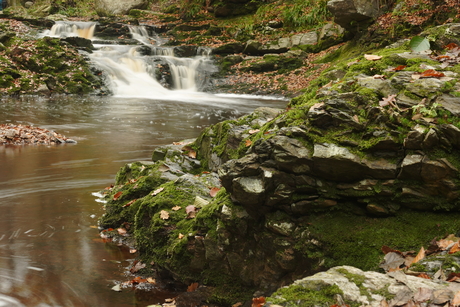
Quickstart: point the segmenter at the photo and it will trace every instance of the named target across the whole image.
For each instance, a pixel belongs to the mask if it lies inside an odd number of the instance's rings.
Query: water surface
[[[29,97],[0,100],[0,123],[7,123],[33,125],[53,130],[77,141],[78,144],[25,146],[0,146],[0,306],[89,306],[106,307],[144,306],[164,302],[165,298],[174,294],[158,289],[149,294],[128,289],[118,292],[110,290],[115,284],[130,279],[125,273],[135,255],[131,255],[127,248],[100,242],[97,228],[97,219],[103,212],[101,204],[96,202],[91,194],[113,183],[116,172],[126,163],[139,160],[149,160],[155,147],[184,139],[196,137],[204,127],[225,119],[238,117],[260,106],[284,107],[286,103],[279,100],[214,96],[195,94],[177,93],[165,100],[140,98],[90,97],[62,97],[47,98]]]

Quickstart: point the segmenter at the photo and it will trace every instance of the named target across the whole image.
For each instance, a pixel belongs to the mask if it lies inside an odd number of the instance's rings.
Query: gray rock
[[[125,15],[128,14],[131,9],[143,9],[147,8],[148,4],[148,0],[95,0],[95,9],[99,16]]]
[[[334,22],[344,28],[348,30],[354,30],[358,25],[361,22],[369,20],[378,16],[379,12],[379,3],[376,1],[352,0],[330,0],[327,4],[328,8],[334,17]]]
[[[440,91],[444,84],[444,82],[436,78],[422,78],[424,79],[420,79],[416,80],[412,83],[407,84],[406,87],[412,93],[421,97],[428,97],[432,94],[436,93]]]

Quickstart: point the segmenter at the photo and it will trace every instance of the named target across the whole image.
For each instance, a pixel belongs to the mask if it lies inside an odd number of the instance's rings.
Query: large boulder
[[[378,16],[379,12],[379,1],[374,0],[370,1],[362,0],[330,0],[327,4],[329,11],[333,14],[335,22],[342,27],[348,30],[355,30],[360,23],[367,21]]]
[[[98,15],[101,16],[127,15],[131,9],[144,9],[148,7],[148,0],[128,0],[124,1],[118,0],[95,0],[95,9]]]

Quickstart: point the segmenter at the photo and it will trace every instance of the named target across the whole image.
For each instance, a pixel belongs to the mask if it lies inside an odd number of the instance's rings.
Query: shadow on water
[[[124,163],[139,160],[149,160],[155,147],[183,139],[196,137],[203,128],[221,120],[238,117],[260,106],[285,107],[285,101],[268,99],[225,97],[206,95],[206,99],[195,99],[201,95],[195,93],[195,98],[184,96],[181,102],[178,97],[167,101],[136,98],[98,97],[54,97],[49,99],[34,97],[0,100],[0,123],[34,125],[53,130],[77,141],[79,143],[53,146],[0,146],[0,306],[93,306],[104,307],[145,306],[164,302],[165,298],[175,295],[159,288],[148,294],[127,289],[117,292],[110,290],[115,284],[130,279],[125,273],[135,255],[129,253],[127,248],[108,243],[101,243],[96,228],[97,218],[103,214],[103,208],[91,194],[113,183],[115,174]]]

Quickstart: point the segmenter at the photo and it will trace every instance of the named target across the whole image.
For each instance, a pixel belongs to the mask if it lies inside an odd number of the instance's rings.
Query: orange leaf
[[[210,195],[211,197],[215,197],[220,190],[221,189],[217,187],[213,187],[210,191]]]
[[[452,254],[457,252],[460,251],[460,249],[459,242],[456,242],[451,248],[449,251],[449,254]]]
[[[122,206],[124,207],[128,207],[138,199],[133,199],[135,200],[132,200],[126,204]]]
[[[123,193],[124,192],[120,191],[118,192],[113,196],[113,200],[115,201],[120,198]]]
[[[392,70],[395,71],[399,71],[403,70],[408,66],[404,65],[400,65],[396,67]]]
[[[447,249],[447,247],[451,244],[455,242],[451,240],[442,239],[438,241],[437,242],[438,247],[442,249],[443,250]]]
[[[199,284],[196,282],[191,284],[190,284],[187,289],[187,292],[192,292],[196,291],[197,287],[198,289]]]
[[[447,49],[452,49],[459,48],[459,46],[455,43],[450,43],[444,47]]]
[[[395,250],[389,247],[384,245],[381,249],[384,254],[387,254],[391,252],[394,252],[399,254],[402,255],[402,252],[398,251],[400,250]]]
[[[260,297],[256,298],[253,298],[252,302],[252,306],[250,307],[262,307],[265,303],[265,297]]]
[[[456,307],[460,305],[460,291],[458,291],[455,295],[451,302],[451,306],[452,306]]]
[[[445,73],[434,71],[436,70],[430,69],[429,70],[425,70],[421,75],[420,78],[426,78],[433,77],[438,78],[446,76],[443,74]]]
[[[416,263],[423,259],[425,256],[425,250],[422,246],[419,252],[416,257],[412,260],[411,264]]]
[[[426,279],[430,279],[432,278],[425,273],[421,273],[418,275],[416,276],[422,278]]]
[[[252,145],[252,141],[248,139],[248,140],[245,141],[245,146],[248,147]]]

